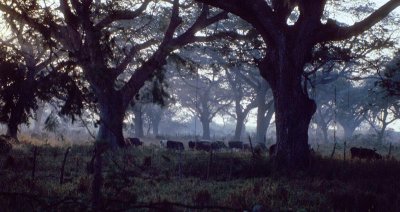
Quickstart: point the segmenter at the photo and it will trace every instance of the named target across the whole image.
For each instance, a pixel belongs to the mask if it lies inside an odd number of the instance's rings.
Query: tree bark
[[[264,131],[265,132],[264,135],[265,135],[270,125],[272,117],[275,112],[274,106],[273,104],[273,100],[266,105],[268,105],[268,109],[266,114],[265,115],[265,123],[266,123]],[[267,144],[265,143],[266,141],[266,137],[264,137],[263,143]]]
[[[277,136],[277,142],[276,161],[275,165],[288,170],[298,170],[306,168],[309,162],[308,131],[309,124],[310,122],[316,106],[314,101],[310,99],[301,92],[293,90],[290,92],[281,92],[281,89],[274,89],[275,107],[275,113]]]
[[[203,133],[202,138],[208,140],[211,138],[210,133],[210,121],[207,120],[209,119],[203,119],[201,120],[203,131]]]
[[[31,77],[29,72],[28,76],[32,78],[25,81],[23,86],[20,89],[19,96],[17,101],[15,107],[11,109],[10,119],[9,120],[7,124],[7,135],[15,139],[17,139],[19,125],[24,122],[24,116],[28,116],[23,113],[29,113],[29,111],[25,111],[27,106],[30,111],[30,109],[28,105],[32,100],[34,97],[33,91],[34,89],[32,83],[33,77],[32,75]]]
[[[117,146],[121,147],[125,146],[123,135],[123,120],[125,112],[125,108],[124,108],[122,103],[122,99],[120,95],[114,94],[117,92],[110,92],[107,94],[102,94],[99,98],[100,120],[100,126],[97,137],[97,142],[108,142],[111,148],[116,148]]]
[[[7,124],[7,135],[15,139],[17,139],[18,127],[19,125],[22,121],[23,106],[20,104],[20,100],[19,100],[16,106],[16,107],[11,110],[10,118]]]
[[[153,134],[156,138],[159,134],[159,125],[160,121],[153,121],[152,124],[153,132]]]
[[[142,137],[144,136],[143,123],[143,117],[142,106],[140,104],[136,104],[133,109],[135,117],[134,119],[134,123],[135,135],[137,137]]]
[[[386,121],[388,115],[388,111],[386,110],[384,110],[383,113],[382,122],[381,120],[382,124],[382,125],[381,129],[377,132],[378,138],[378,142],[381,143],[384,141],[386,128],[387,128],[388,124]]]
[[[41,102],[43,103],[39,103],[38,108],[36,111],[36,118],[33,130],[35,132],[39,132],[40,130],[41,122],[44,111],[45,105],[45,103]]]
[[[312,117],[316,110],[316,103],[308,97],[307,91],[303,91],[301,75],[304,63],[299,63],[297,58],[290,58],[292,55],[284,49],[289,49],[287,43],[282,43],[278,49],[270,48],[267,55],[259,65],[260,72],[270,85],[274,96],[277,148],[273,157],[275,169],[292,171],[299,170],[304,170],[309,164],[308,128]],[[271,75],[272,72],[277,74]]]
[[[323,136],[323,139],[324,143],[328,143],[329,142],[328,135],[328,126],[325,122],[321,120],[322,121],[317,122],[317,126],[318,128],[321,132]]]
[[[239,141],[241,138],[243,128],[244,124],[244,121],[247,114],[241,113],[237,113],[236,123],[235,130],[234,138],[233,139],[237,141]]]
[[[268,108],[267,109],[266,100],[266,90],[262,88],[261,89],[257,91],[257,118],[256,133],[256,137],[255,141],[257,142],[264,143],[266,133],[267,125],[270,124],[266,122],[265,115]]]

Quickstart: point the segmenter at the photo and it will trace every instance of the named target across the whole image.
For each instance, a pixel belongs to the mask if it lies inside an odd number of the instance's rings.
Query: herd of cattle
[[[262,143],[255,143],[253,147],[251,143],[247,143],[240,141],[228,141],[228,146],[222,141],[189,141],[188,144],[189,149],[192,150],[206,151],[208,152],[213,151],[217,151],[225,149],[248,150],[253,149],[251,148],[266,151],[267,147]],[[381,155],[377,153],[375,149],[362,148],[352,147],[350,150],[351,155],[351,159],[357,158],[359,159],[374,160],[378,160],[383,159]],[[160,140],[160,146],[167,149],[180,151],[185,150],[183,142],[179,141],[165,140]],[[126,138],[125,141],[128,145],[135,146],[140,146],[144,143],[138,138]],[[268,149],[269,155],[273,155],[276,150],[276,144],[272,144]],[[314,151],[311,149],[312,153]]]
[[[229,141],[228,146],[222,141],[212,141],[205,140],[201,141],[189,141],[188,144],[189,149],[193,150],[208,151],[216,151],[226,149],[251,150],[249,149],[253,148],[255,149],[259,148],[265,150],[267,149],[265,144],[258,143],[253,145],[252,147],[250,143],[246,143],[241,141]],[[160,140],[160,146],[167,149],[176,150],[185,150],[185,146],[184,146],[183,142],[179,141],[167,140]],[[140,146],[144,143],[138,138],[126,138],[125,141],[127,145],[134,146]]]

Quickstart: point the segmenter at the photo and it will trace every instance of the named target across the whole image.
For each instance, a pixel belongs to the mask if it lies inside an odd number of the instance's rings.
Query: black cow
[[[229,141],[228,143],[228,147],[231,149],[243,149],[244,147],[244,145],[242,141]]]
[[[195,150],[207,151],[211,151],[212,149],[212,143],[209,141],[189,141],[188,145],[190,149]]]
[[[196,141],[190,141],[189,140],[188,145],[191,150],[194,150],[196,145]]]
[[[174,141],[168,140],[166,143],[166,147],[167,149],[178,150],[184,150],[184,146],[182,142],[178,141]]]
[[[143,141],[142,143],[139,138],[125,138],[125,142],[127,145],[131,145],[137,147],[137,146],[141,146],[143,145]]]
[[[378,160],[382,159],[382,156],[380,154],[376,153],[376,150],[374,149],[352,147],[350,150],[351,154],[351,159],[357,158],[361,159],[365,159],[369,161],[370,160]]]
[[[195,149],[198,150],[207,151],[211,151],[211,142],[209,141],[199,141],[195,143]]]
[[[214,150],[219,150],[227,148],[227,147],[223,141],[216,141],[211,143],[211,148]]]

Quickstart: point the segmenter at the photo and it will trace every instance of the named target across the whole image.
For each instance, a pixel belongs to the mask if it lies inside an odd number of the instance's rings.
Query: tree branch
[[[182,19],[179,16],[179,0],[174,0],[174,4],[172,9],[172,13],[169,25],[165,33],[163,40],[160,45],[157,51],[139,68],[135,72],[122,89],[124,97],[123,98],[123,104],[128,105],[130,101],[131,101],[133,97],[139,90],[143,85],[146,80],[150,79],[154,71],[158,70],[161,67],[166,64],[166,59],[168,55],[173,49],[168,44],[173,38],[176,28],[182,23]]]
[[[51,29],[41,24],[36,20],[30,17],[25,13],[20,13],[6,5],[2,3],[0,3],[0,10],[7,14],[8,14],[15,20],[17,20],[23,22],[27,24],[31,27],[37,30],[42,34],[43,34],[45,38],[50,38],[51,30]]]
[[[330,19],[328,21],[322,28],[319,33],[317,42],[333,41],[337,41],[347,39],[357,35],[369,29],[377,23],[383,19],[392,11],[397,8],[400,4],[400,0],[391,0],[363,20],[354,24],[354,25],[346,27],[341,27],[334,21]]]
[[[152,45],[156,44],[158,42],[154,39],[151,39],[143,43],[136,45],[132,47],[131,48],[129,52],[122,61],[119,65],[118,64],[114,70],[116,76],[120,75],[126,68],[133,59],[136,53],[143,49],[144,49],[151,46]]]
[[[211,38],[208,39],[204,37],[196,37],[195,35],[199,30],[203,29],[212,24],[224,19],[228,18],[227,13],[228,12],[221,12],[209,18],[206,17],[208,13],[208,7],[204,5],[201,13],[199,17],[193,25],[184,33],[180,35],[176,38],[173,41],[171,45],[175,48],[181,47],[189,43],[194,42],[204,42],[211,41],[218,38],[229,34],[228,32],[223,34],[215,35],[214,38],[209,37]],[[234,33],[232,33],[231,35],[232,37]]]
[[[95,25],[95,27],[98,31],[99,30],[103,28],[116,21],[123,20],[130,20],[134,19],[143,13],[146,8],[151,1],[152,0],[145,0],[141,6],[137,9],[135,11],[125,10],[121,10],[110,12],[110,14],[99,22],[99,23]]]
[[[174,0],[173,4],[172,13],[169,25],[165,33],[164,38],[160,47],[161,48],[165,47],[167,43],[169,43],[172,39],[177,27],[182,23],[182,18],[179,17],[179,0]]]
[[[75,29],[77,29],[78,17],[72,13],[72,12],[67,0],[60,0],[60,9],[61,11],[64,15],[66,23],[70,26]]]
[[[223,10],[234,14],[240,17],[248,22],[258,29],[264,29],[260,33],[266,36],[264,39],[268,42],[274,38],[280,37],[279,31],[274,21],[274,15],[271,7],[267,4],[265,0],[231,0],[227,1],[217,0],[195,0],[195,1],[207,4],[212,6],[217,7]]]

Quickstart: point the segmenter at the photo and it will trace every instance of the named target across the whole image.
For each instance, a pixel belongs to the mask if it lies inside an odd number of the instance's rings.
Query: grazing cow
[[[196,145],[196,141],[190,141],[189,140],[188,145],[191,150],[194,150]]]
[[[195,142],[195,149],[198,150],[207,151],[211,151],[212,147],[211,146],[211,142],[209,141],[199,141]]]
[[[227,147],[223,141],[214,141],[216,142],[212,142],[211,145],[212,150],[218,150],[216,151],[223,149],[227,148]]]
[[[211,151],[212,147],[212,142],[208,141],[204,141],[206,140],[202,141],[189,141],[188,145],[190,149],[194,150]]]
[[[178,141],[174,141],[168,140],[166,143],[166,147],[167,149],[178,150],[184,150],[184,146],[182,142]]]
[[[376,153],[376,150],[374,149],[352,147],[350,150],[351,154],[351,159],[357,158],[361,159],[365,159],[369,161],[372,160],[378,160],[382,159],[382,156],[380,154]]]
[[[216,151],[220,150],[227,147],[223,141],[219,141],[213,142],[204,140],[202,141],[190,141],[189,140],[188,145],[191,150],[196,150],[209,151],[213,150],[214,151]]]
[[[231,149],[243,149],[244,147],[244,145],[242,141],[229,141],[228,143],[228,147]]]
[[[137,147],[137,146],[141,146],[143,145],[143,141],[142,143],[139,138],[125,138],[125,142],[128,146],[131,145]]]

